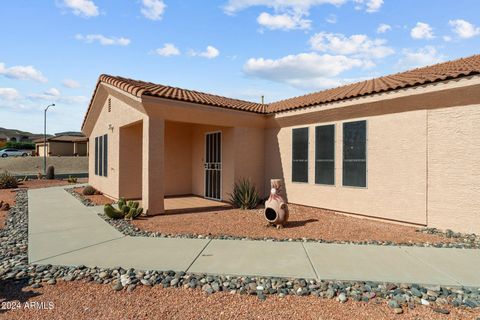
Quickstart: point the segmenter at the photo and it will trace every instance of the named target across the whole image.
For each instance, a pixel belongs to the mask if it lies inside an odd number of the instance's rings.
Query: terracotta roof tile
[[[280,101],[268,104],[263,104],[240,100],[201,92],[162,85],[115,76],[101,75],[97,83],[96,91],[100,83],[107,83],[137,97],[151,96],[218,107],[265,114],[273,113],[348,99],[361,96],[425,84],[472,75],[480,74],[480,55],[473,56],[394,74],[342,86]],[[87,113],[88,114],[93,101],[93,96]],[[87,115],[86,114],[82,127],[85,123]]]
[[[267,108],[267,113],[272,113],[326,103],[356,97],[424,84],[476,74],[480,74],[480,54],[469,57],[429,66],[365,81],[301,96],[280,101],[269,104]]]

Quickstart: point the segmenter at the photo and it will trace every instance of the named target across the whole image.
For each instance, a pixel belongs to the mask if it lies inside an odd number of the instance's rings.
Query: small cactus
[[[104,207],[104,211],[105,215],[112,219],[120,219],[124,217],[125,216],[123,212],[114,208],[112,205],[108,204],[107,203]]]
[[[46,175],[46,179],[52,180],[56,178],[55,177],[54,166],[49,166],[47,169]]]

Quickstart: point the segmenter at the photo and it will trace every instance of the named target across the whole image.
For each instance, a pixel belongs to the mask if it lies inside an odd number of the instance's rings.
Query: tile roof
[[[163,98],[237,110],[266,114],[306,107],[337,101],[404,88],[472,75],[480,74],[480,55],[474,55],[469,57],[446,62],[359,82],[275,102],[268,104],[262,104],[195,91],[130,79],[117,76],[101,75],[98,81],[96,91],[100,83],[106,83],[138,97],[150,96]],[[87,115],[93,101],[93,96],[87,111]],[[82,127],[83,129],[86,119],[86,115]]]
[[[321,91],[272,103],[268,105],[267,112],[272,113],[338,101],[371,94],[378,93],[425,84],[477,74],[480,74],[480,55],[475,55],[470,57],[446,62],[385,76]]]

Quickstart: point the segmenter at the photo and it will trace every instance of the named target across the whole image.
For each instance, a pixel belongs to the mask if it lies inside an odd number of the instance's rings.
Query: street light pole
[[[45,177],[46,175],[46,151],[47,149],[46,144],[47,140],[46,133],[46,117],[47,111],[49,108],[50,107],[55,106],[55,104],[49,104],[44,110],[44,143],[43,147],[44,149],[44,153],[43,158],[44,156],[43,167],[43,171]]]

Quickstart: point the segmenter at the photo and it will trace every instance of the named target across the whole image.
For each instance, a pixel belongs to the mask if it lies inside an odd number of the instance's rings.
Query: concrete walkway
[[[60,265],[80,265],[104,267],[117,267],[156,270],[169,270],[199,273],[251,276],[293,277],[311,279],[379,281],[384,282],[416,283],[428,285],[469,286],[480,287],[480,274],[477,269],[480,264],[480,250],[384,246],[370,246],[292,242],[150,238],[124,236],[97,215],[98,208],[84,206],[61,187],[29,190],[29,263]]]

